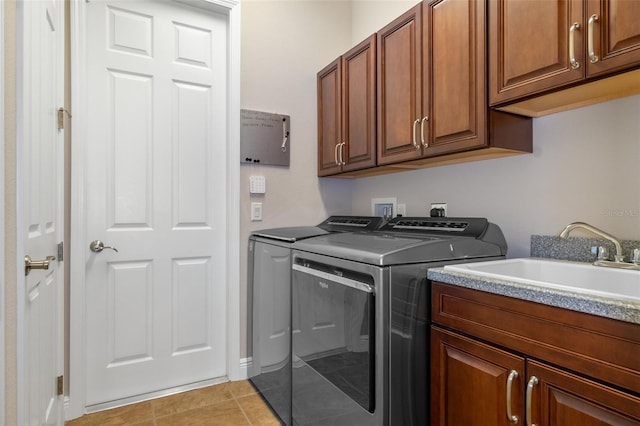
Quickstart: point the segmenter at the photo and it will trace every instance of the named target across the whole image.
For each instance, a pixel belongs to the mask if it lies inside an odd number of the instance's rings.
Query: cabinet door
[[[377,37],[377,60],[378,82],[377,91],[378,113],[377,152],[379,165],[420,158],[422,154],[421,146],[417,141],[421,116],[422,95],[421,90],[422,73],[421,64],[421,4],[408,11],[378,32]],[[418,125],[414,125],[417,119]]]
[[[527,375],[528,381],[534,375],[539,381],[533,388],[531,403],[531,413],[530,424],[535,424],[539,426],[601,426],[608,425],[623,426],[640,425],[640,398],[619,391],[600,384],[534,361],[527,361]]]
[[[375,47],[376,39],[374,35],[352,49],[343,56],[342,83],[343,138],[346,143],[342,148],[343,164],[343,171],[350,171],[375,166],[376,162],[376,68],[376,51]]]
[[[341,166],[338,160],[338,145],[342,143],[342,113],[341,109],[342,89],[341,81],[342,69],[342,63],[340,57],[333,62],[318,73],[317,78],[318,106],[318,176],[325,176],[335,174],[341,172]]]
[[[423,155],[428,156],[459,151],[483,146],[487,143],[486,132],[486,76],[485,72],[486,18],[486,6],[484,1],[464,0],[436,0],[424,4],[423,15],[423,115],[429,117],[425,125],[430,131],[427,137],[428,148],[424,148]]]
[[[524,359],[515,355],[433,326],[431,332],[431,426],[489,426],[512,425],[507,416],[509,409],[511,415],[518,416],[518,424],[523,424],[523,389]],[[511,401],[507,401],[507,383],[511,371],[516,371],[519,375],[511,380]]]
[[[635,66],[640,64],[640,1],[634,0],[589,0],[586,16],[587,33],[587,77],[594,76]]]
[[[532,1],[510,0],[489,0],[489,99],[491,105],[527,96],[582,80],[585,75],[584,50],[585,31],[583,19],[583,0],[540,0]],[[570,38],[572,38],[575,59],[580,66],[574,69],[569,62]],[[580,26],[573,31],[569,30],[575,22]]]

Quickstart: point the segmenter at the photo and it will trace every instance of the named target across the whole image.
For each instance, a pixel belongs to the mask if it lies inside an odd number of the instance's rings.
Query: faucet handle
[[[640,249],[638,248],[634,248],[636,249],[633,249],[631,257],[631,262],[637,265],[638,264],[640,264]]]
[[[595,247],[597,246],[593,246],[591,249],[592,253],[597,255],[597,260],[600,261],[605,260],[609,260],[609,251],[607,247],[601,246]]]

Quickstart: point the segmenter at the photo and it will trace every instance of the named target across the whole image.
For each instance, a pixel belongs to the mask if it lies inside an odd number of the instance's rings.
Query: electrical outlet
[[[431,203],[430,214],[431,217],[446,217],[447,215],[447,203]]]
[[[400,216],[406,216],[406,204],[402,203],[401,203],[397,205],[397,215]]]
[[[374,198],[371,200],[372,210],[372,215],[382,217],[386,220],[390,219],[394,217],[397,211],[397,199],[394,197],[387,198]]]

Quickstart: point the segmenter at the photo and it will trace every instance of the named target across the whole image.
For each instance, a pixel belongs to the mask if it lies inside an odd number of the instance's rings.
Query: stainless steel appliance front
[[[388,349],[389,311],[386,282],[383,268],[335,259],[313,254],[294,251],[292,273],[292,346],[293,350],[292,369],[292,395],[293,423],[299,425],[324,425],[328,424],[361,425],[384,425],[385,421],[388,381],[385,357],[381,356]]]

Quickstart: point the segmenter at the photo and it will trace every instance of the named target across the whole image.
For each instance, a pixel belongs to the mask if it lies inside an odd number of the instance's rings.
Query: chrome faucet
[[[616,238],[609,234],[601,230],[586,223],[582,222],[574,222],[570,224],[561,232],[560,237],[566,239],[569,235],[571,231],[577,228],[582,228],[587,230],[593,233],[610,241],[614,244],[616,249],[616,253],[614,259],[616,263],[620,263],[624,262],[624,257],[622,253],[622,248],[620,242]]]

